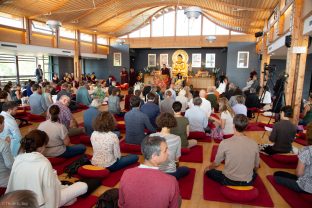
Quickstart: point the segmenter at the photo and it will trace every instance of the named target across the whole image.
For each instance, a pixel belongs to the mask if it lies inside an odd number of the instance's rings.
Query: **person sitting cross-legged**
[[[248,119],[246,115],[239,114],[234,117],[234,135],[231,139],[223,140],[220,144],[216,156],[215,161],[211,164],[205,169],[205,175],[211,179],[223,185],[240,186],[247,186],[252,185],[254,180],[256,176],[256,171],[259,166],[259,151],[257,143],[251,139],[244,135],[244,131],[248,125]],[[223,171],[217,170],[215,169],[222,163],[220,162],[225,161],[225,165]]]
[[[49,141],[44,150],[43,155],[47,156],[48,157],[61,157],[68,158],[76,156],[84,153],[86,149],[85,145],[82,144],[72,145],[68,136],[68,130],[63,124],[59,123],[59,117],[60,109],[57,105],[53,105],[49,108],[48,115],[49,119],[41,123],[38,127],[39,130],[43,131],[48,135],[49,139]]]
[[[208,119],[207,115],[204,110],[203,111],[200,107],[202,102],[202,99],[199,97],[197,97],[193,99],[193,102],[194,106],[186,111],[185,116],[188,120],[190,125],[190,132],[205,132],[205,128],[207,127],[208,123]]]
[[[32,91],[33,93],[29,98],[29,104],[31,109],[31,113],[35,115],[45,115],[46,111],[47,111],[48,107],[46,104],[45,99],[42,95],[42,89],[38,84],[34,84],[32,87]]]
[[[159,106],[160,108],[160,112],[162,113],[166,112],[168,113],[172,113],[173,115],[172,105],[174,101],[172,92],[169,90],[168,89],[165,93],[165,99],[161,101]]]
[[[296,192],[307,193],[308,193],[312,194],[312,123],[307,124],[307,141],[309,146],[303,147],[303,148],[299,150],[298,159],[299,157],[298,164],[296,170],[296,174],[292,174],[287,172],[282,171],[278,171],[274,173],[274,178],[277,183],[286,187]]]
[[[235,114],[242,114],[247,116],[247,107],[245,105],[245,97],[241,95],[237,95],[236,98],[237,104],[235,104],[232,108]]]
[[[297,128],[290,120],[293,114],[293,110],[291,106],[285,106],[281,108],[281,112],[280,114],[281,120],[273,125],[273,128],[271,133],[269,137],[269,140],[275,144],[271,145],[268,145],[264,147],[261,151],[269,155],[271,155],[281,153],[288,153],[292,151],[292,143],[294,140],[297,130]]]
[[[187,138],[189,135],[189,122],[187,118],[181,115],[182,104],[178,101],[177,101],[173,103],[172,107],[174,111],[174,116],[177,122],[177,126],[171,129],[171,133],[175,135],[180,136],[181,140],[181,147],[184,148],[190,148],[197,145],[197,140],[193,139],[188,140]]]
[[[129,144],[141,144],[141,143],[145,136],[145,131],[144,133],[145,128],[151,132],[156,132],[156,130],[152,125],[149,120],[148,116],[139,110],[141,101],[140,97],[136,96],[132,96],[130,99],[130,104],[132,108],[131,111],[127,112],[124,117],[125,121],[126,131],[125,141]]]
[[[99,99],[95,98],[96,99],[93,99],[89,107],[86,111],[85,110],[83,114],[84,122],[84,126],[86,134],[90,136],[93,132],[92,122],[100,112],[99,108],[101,107],[101,103]]]
[[[91,142],[93,150],[93,155],[91,163],[96,166],[105,167],[111,171],[116,171],[134,163],[138,162],[138,156],[132,154],[125,156],[121,156],[119,142],[119,140],[116,134],[112,132],[114,130],[116,125],[115,120],[112,114],[106,111],[98,114],[98,115],[93,122],[94,131],[91,136]]]
[[[154,101],[156,97],[154,93],[153,92],[149,92],[147,95],[147,102],[142,106],[141,107],[141,112],[145,113],[148,116],[151,123],[156,129],[157,127],[157,126],[155,122],[156,121],[156,117],[160,114],[160,111],[159,106],[154,103]]]
[[[162,129],[161,130],[161,131],[157,133],[151,134],[151,136],[159,136],[165,138],[166,141],[168,145],[169,152],[169,156],[168,161],[160,165],[160,170],[174,176],[179,180],[180,178],[184,177],[189,174],[189,168],[184,166],[180,167],[177,166],[179,159],[181,155],[181,138],[178,136],[170,133],[170,129],[175,127],[177,126],[177,122],[173,115],[170,113],[162,113],[157,117],[156,122],[157,126]]]
[[[139,167],[129,169],[124,172],[120,180],[119,195],[118,203],[119,207],[136,208],[179,208],[181,204],[181,200],[178,182],[175,178],[168,174],[166,174],[159,170],[159,166],[167,161],[168,157],[168,147],[165,139],[160,137],[155,137],[147,136],[143,141],[141,145],[141,149],[145,160]]]

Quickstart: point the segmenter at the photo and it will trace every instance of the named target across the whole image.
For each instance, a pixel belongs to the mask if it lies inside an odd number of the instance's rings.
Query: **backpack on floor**
[[[118,188],[113,188],[106,191],[99,197],[97,202],[95,208],[118,208],[119,190]]]
[[[66,167],[65,166],[64,172],[67,173],[67,177],[70,178],[72,177],[72,175],[76,174],[78,170],[78,168],[84,165],[92,164],[91,163],[89,159],[86,155],[84,155],[78,159]]]

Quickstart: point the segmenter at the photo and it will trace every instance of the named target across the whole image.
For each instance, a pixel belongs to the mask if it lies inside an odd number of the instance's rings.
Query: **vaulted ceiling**
[[[153,15],[157,14],[164,8],[178,8],[190,6],[198,6],[202,8],[204,15],[217,24],[226,28],[247,33],[253,33],[263,29],[264,23],[269,17],[279,0],[0,0],[0,12],[9,13],[15,15],[22,16],[41,21],[52,19],[61,21],[64,26],[80,29],[86,31],[96,31],[112,36],[120,36],[128,33],[145,24]]]

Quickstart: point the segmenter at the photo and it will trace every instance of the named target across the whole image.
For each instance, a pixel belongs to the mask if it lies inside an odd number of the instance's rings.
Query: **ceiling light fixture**
[[[199,7],[195,6],[190,6],[192,7],[189,7],[184,10],[184,14],[186,15],[188,19],[196,19],[201,15],[202,11],[203,10]]]
[[[120,44],[118,45],[123,45],[126,41],[124,39],[118,38],[116,41],[116,43]]]
[[[216,36],[212,35],[207,36],[205,37],[206,41],[208,41],[210,43],[214,42],[215,40],[216,42]]]
[[[62,23],[60,21],[56,20],[48,20],[47,22],[46,20],[46,25],[48,25],[51,29],[53,32],[54,32],[62,26]]]

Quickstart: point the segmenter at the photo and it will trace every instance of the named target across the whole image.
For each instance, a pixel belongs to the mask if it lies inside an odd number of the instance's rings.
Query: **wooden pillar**
[[[25,18],[25,30],[26,28],[25,37],[25,44],[29,44],[27,45],[31,44],[32,28],[32,20],[27,18]]]
[[[267,80],[267,76],[266,79],[265,78],[265,69],[264,71],[265,64],[269,64],[270,62],[270,57],[268,53],[268,48],[266,42],[267,44],[267,34],[265,34],[263,35],[262,44],[262,50],[261,48],[262,54],[262,58],[260,68],[260,86],[263,87],[267,84],[266,83],[265,80]]]
[[[52,33],[54,33],[53,42],[53,47],[55,48],[59,48],[60,40],[59,32],[59,28],[56,28],[54,32]]]
[[[75,79],[76,79],[80,80],[81,76],[81,61],[80,44],[80,31],[78,30],[76,30],[76,37],[75,46],[74,63],[74,75]]]
[[[293,7],[293,23],[290,28],[291,33],[292,37],[291,46],[288,50],[287,57],[286,72],[289,76],[286,81],[285,96],[286,105],[291,105],[294,110],[294,114],[292,120],[293,123],[297,125],[299,120],[300,109],[303,89],[304,82],[304,78],[306,62],[307,55],[308,37],[303,36],[303,22],[301,18],[302,9],[304,0],[294,0]]]
[[[93,34],[92,37],[92,49],[93,53],[97,53],[97,34]]]

